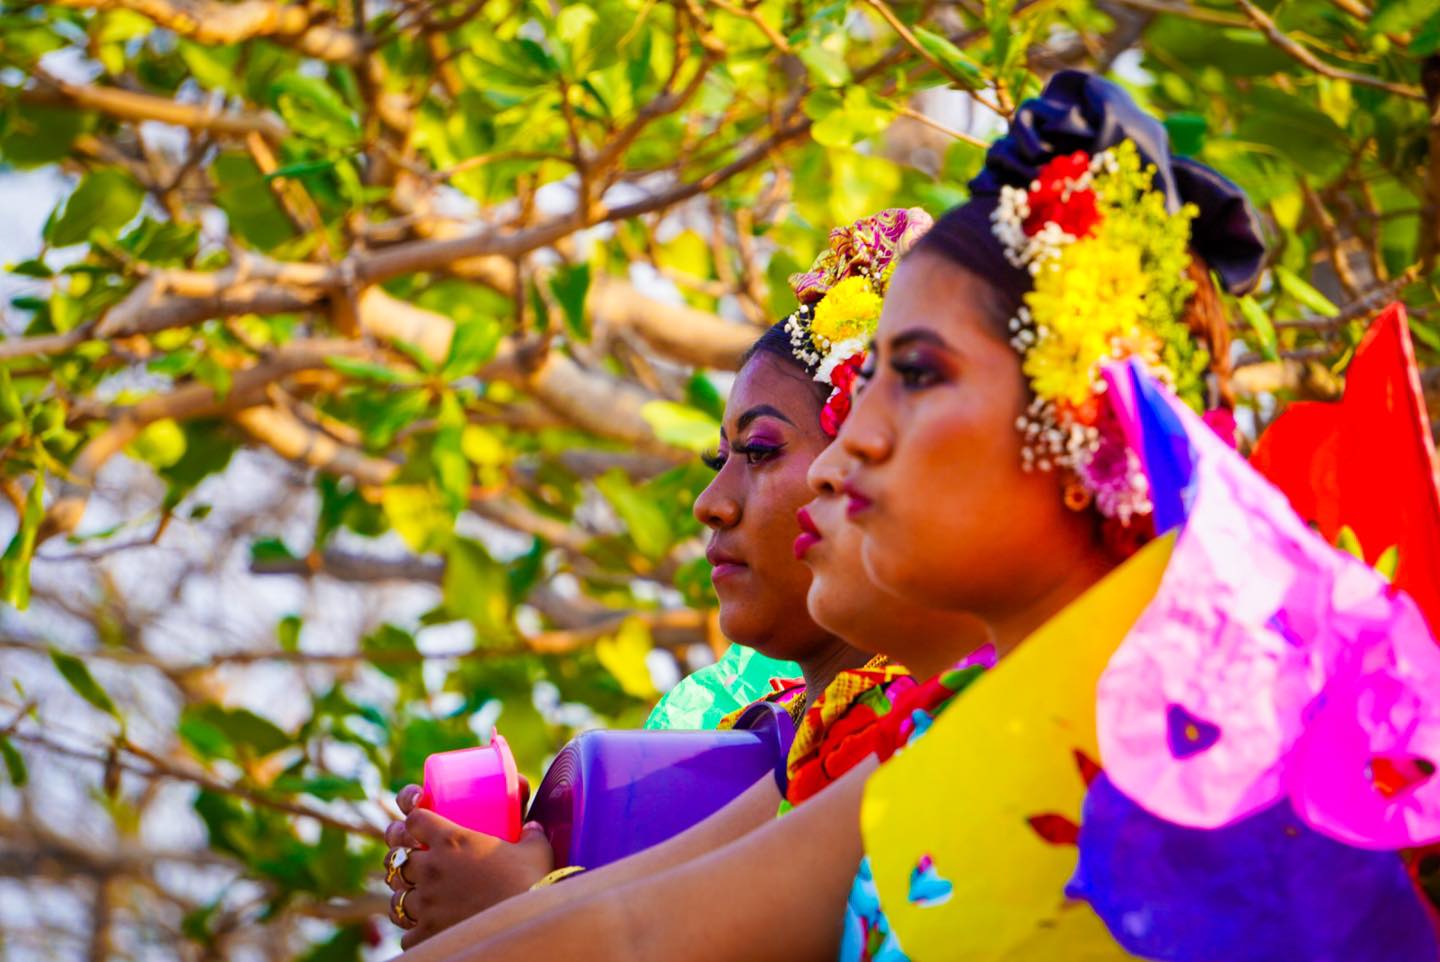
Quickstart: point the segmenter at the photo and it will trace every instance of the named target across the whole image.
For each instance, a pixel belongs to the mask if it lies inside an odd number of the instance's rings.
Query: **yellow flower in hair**
[[[881,311],[882,299],[875,291],[870,280],[862,276],[851,276],[840,281],[828,291],[815,307],[809,329],[818,346],[822,347],[854,338],[870,339]]]
[[[1142,316],[1148,280],[1140,265],[1140,251],[1136,246],[1107,244],[1102,237],[1091,237],[1066,246],[1059,257],[1044,264],[1036,275],[1034,289],[1024,297],[1027,307],[1039,324],[1036,342],[1025,354],[1023,368],[1037,397],[1078,406],[1093,394],[1101,363],[1110,358],[1117,343],[1144,340],[1136,320]]]

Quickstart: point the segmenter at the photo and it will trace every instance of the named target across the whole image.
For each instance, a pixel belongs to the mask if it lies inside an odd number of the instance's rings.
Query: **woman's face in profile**
[[[932,253],[921,251],[907,257],[895,274],[883,309],[868,378],[837,441],[857,464],[845,484],[847,516],[862,531],[862,554],[867,571],[884,588],[916,605],[979,613],[1026,602],[1074,552],[1072,543],[1080,517],[1065,509],[1054,474],[1022,471],[1021,436],[1015,425],[1028,400],[1019,357],[984,309],[986,292],[981,280]]]
[[[712,566],[712,579],[720,604],[720,627],[726,637],[776,658],[795,659],[828,635],[809,618],[805,602],[810,583],[810,570],[795,557],[794,543],[801,530],[795,512],[813,496],[805,477],[812,461],[830,442],[818,423],[820,403],[812,381],[799,369],[763,352],[752,358],[739,373],[728,398],[716,460],[717,476],[695,501],[694,514],[712,532],[706,554]]]

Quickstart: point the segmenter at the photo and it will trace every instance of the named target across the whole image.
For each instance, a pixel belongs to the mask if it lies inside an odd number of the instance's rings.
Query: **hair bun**
[[[1011,122],[1008,133],[990,146],[982,172],[969,183],[972,197],[998,195],[1002,186],[1026,187],[1034,180],[1041,167],[1054,158],[1081,150],[1093,155],[1130,139],[1145,161],[1156,166],[1156,188],[1163,191],[1173,211],[1188,201],[1200,209],[1192,228],[1192,246],[1215,272],[1228,292],[1239,294],[1253,287],[1263,267],[1265,251],[1260,218],[1239,187],[1215,171],[1193,160],[1171,156],[1168,134],[1160,122],[1140,108],[1125,90],[1100,76],[1068,69],[1052,76],[1039,97],[1021,103]]]

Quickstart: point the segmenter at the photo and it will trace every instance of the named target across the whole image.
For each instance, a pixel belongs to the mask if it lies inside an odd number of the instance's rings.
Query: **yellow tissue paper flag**
[[[862,831],[881,904],[902,949],[914,962],[1053,962],[1106,962],[1129,959],[1087,904],[1067,900],[1063,891],[1077,864],[1078,848],[1041,837],[1041,828],[1061,837],[1079,822],[1086,787],[1076,752],[1096,760],[1095,696],[1098,679],[1110,657],[1155,594],[1175,543],[1173,534],[1149,544],[1042,627],[956,699],[927,732],[869,779],[862,811]],[[919,869],[929,881],[926,898],[910,899],[912,877]],[[933,897],[936,881],[953,885],[948,898]]]

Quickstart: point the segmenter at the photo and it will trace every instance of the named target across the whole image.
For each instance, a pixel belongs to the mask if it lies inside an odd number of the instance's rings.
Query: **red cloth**
[[[1404,307],[1398,302],[1387,307],[1367,330],[1348,369],[1346,387],[1340,403],[1303,402],[1292,405],[1261,436],[1251,457],[1253,465],[1287,495],[1298,514],[1334,543],[1341,526],[1351,527],[1371,564],[1392,546],[1399,546],[1399,562],[1394,583],[1412,596],[1426,616],[1433,634],[1440,639],[1440,485],[1437,480],[1433,441]]]

